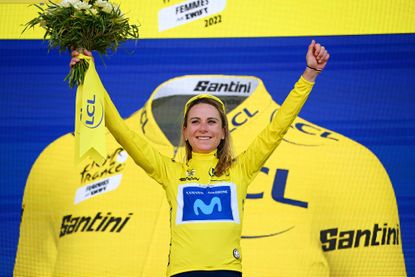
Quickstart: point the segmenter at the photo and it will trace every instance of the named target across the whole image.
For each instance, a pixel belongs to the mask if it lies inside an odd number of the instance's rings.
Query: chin
[[[198,150],[194,152],[201,153],[209,153],[215,150],[217,148],[205,147],[201,147],[196,149]]]
[[[204,149],[200,149],[196,152],[199,153],[204,153],[204,154],[212,152],[214,150]]]

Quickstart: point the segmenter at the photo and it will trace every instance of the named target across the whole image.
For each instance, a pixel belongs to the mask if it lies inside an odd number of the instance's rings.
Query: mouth
[[[196,139],[201,140],[208,140],[212,138],[213,137],[207,136],[196,136]]]

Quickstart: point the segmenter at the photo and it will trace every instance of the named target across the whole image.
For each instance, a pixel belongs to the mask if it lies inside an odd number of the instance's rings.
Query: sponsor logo
[[[308,135],[318,136],[322,138],[329,139],[337,141],[340,139],[333,137],[333,133],[329,132],[330,131],[323,130],[313,125],[304,123],[297,123],[294,125],[296,129]]]
[[[399,225],[392,227],[385,222],[382,227],[380,224],[374,224],[372,229],[339,230],[339,228],[335,228],[323,230],[320,231],[320,238],[323,251],[329,251],[362,247],[367,247],[385,245],[399,245]]]
[[[82,108],[80,114],[80,119],[83,124],[88,128],[94,129],[101,125],[102,122],[104,117],[103,106],[102,102],[97,103],[96,100],[96,96],[94,93],[92,99],[86,99],[86,106],[84,103],[84,105],[86,112],[86,116]]]
[[[233,251],[233,255],[236,259],[240,259],[240,251],[239,253],[238,249],[235,248]]]
[[[288,181],[289,171],[285,169],[276,168],[262,167],[260,171],[263,174],[269,176],[274,176],[270,191],[250,191],[245,198],[250,201],[264,200],[269,201],[268,196],[272,196],[270,200],[280,204],[287,205],[303,209],[307,209],[309,203],[301,199],[288,197],[285,192],[290,190],[288,188]],[[289,226],[291,225],[281,226],[277,224],[271,224],[274,220],[270,219],[269,226],[270,226],[269,231],[262,231],[262,233],[258,233],[256,228],[251,228],[251,230],[245,228],[244,234],[240,237],[243,239],[256,239],[272,237],[286,234],[294,229],[295,225]],[[273,211],[261,209],[261,215],[271,218],[273,213]],[[249,211],[244,217],[250,216]],[[264,186],[269,188],[269,185]]]
[[[222,206],[221,199],[218,197],[213,197],[210,202],[209,205],[207,205],[200,199],[198,199],[194,202],[193,207],[194,213],[197,215],[199,215],[199,209],[203,214],[207,215],[211,215],[214,211],[214,209],[217,205],[217,210],[218,212],[222,212]]]
[[[260,81],[253,77],[216,76],[210,75],[196,75],[194,76],[186,76],[183,78],[176,78],[162,84],[153,97],[153,101],[159,99],[176,95],[178,96],[183,95],[193,96],[203,92],[213,94],[219,97],[222,96],[242,97],[236,101],[242,101],[256,90]],[[251,114],[256,111],[250,111]],[[238,120],[239,123],[241,120]]]
[[[234,222],[239,223],[239,214],[236,195],[236,186],[231,183],[226,184],[224,181],[216,186],[204,186],[193,184],[179,186],[178,201],[178,207],[176,221],[177,224],[202,222]]]
[[[133,214],[129,212],[127,216],[113,216],[110,211],[104,216],[100,211],[94,216],[79,216],[67,215],[63,216],[59,236],[62,237],[67,235],[76,233],[81,232],[113,232],[120,233],[124,229]]]
[[[81,182],[82,184],[96,180],[101,179],[114,174],[119,173],[125,168],[125,163],[128,157],[127,152],[121,148],[117,148],[112,154],[108,154],[103,164],[99,165],[93,161],[85,166],[80,173],[81,177]]]
[[[186,175],[187,177],[191,177],[195,176],[196,172],[196,170],[194,169],[190,169],[186,171]]]
[[[186,1],[179,4],[164,8],[159,11],[158,19],[159,21],[159,32],[167,30],[193,21],[210,16],[210,15],[218,13],[224,10],[226,5],[226,0],[189,0],[191,1]]]
[[[75,197],[74,204],[77,204],[83,201],[98,195],[112,191],[118,188],[119,185],[121,181],[122,174],[117,174],[119,175],[112,176],[106,179],[100,180],[82,187],[78,188],[75,194]]]
[[[339,139],[336,134],[325,129],[322,129],[313,124],[302,122],[296,122],[298,123],[293,123],[290,127],[295,130],[300,132],[303,134],[311,136],[319,137],[323,139],[327,139],[335,141],[339,141]],[[303,146],[317,146],[321,145],[321,143],[317,144],[305,144],[292,141],[288,140],[285,136],[282,141],[293,144]],[[277,109],[272,112],[270,119],[271,122],[278,110],[279,109]]]
[[[272,199],[276,202],[290,205],[303,208],[308,208],[308,202],[303,201],[286,197],[285,194],[289,172],[288,170],[284,169],[280,169],[276,168],[271,193]],[[256,193],[248,193],[246,199],[264,199],[264,192],[258,192]],[[270,172],[270,168],[266,167],[262,167],[260,171],[266,175],[272,175],[273,171]]]
[[[197,177],[183,177],[181,178],[178,179],[182,182],[191,181],[197,181],[200,179]]]
[[[243,93],[250,94],[251,92],[251,82],[244,83],[239,81],[221,82],[213,82],[206,80],[200,80],[196,85],[194,89],[195,92],[211,92],[209,93],[216,92],[227,92]]]
[[[194,169],[190,169],[186,171],[186,177],[179,178],[179,179],[181,182],[192,181],[197,181],[200,179],[194,175],[196,175],[196,170]]]
[[[236,130],[239,127],[245,124],[246,123],[257,114],[258,114],[259,110],[250,110],[247,108],[243,108],[243,110],[235,114],[230,121],[233,127],[231,129],[230,127],[230,132],[232,132]]]
[[[227,170],[221,175],[219,179],[215,179],[219,177],[215,175],[215,168],[211,167],[208,171],[209,176],[212,177],[211,180],[211,182],[222,182],[227,181],[230,179],[228,178],[230,175],[229,170]]]

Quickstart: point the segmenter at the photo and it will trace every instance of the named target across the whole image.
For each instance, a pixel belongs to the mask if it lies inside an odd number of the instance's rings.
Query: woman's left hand
[[[314,83],[319,73],[324,70],[328,62],[330,55],[323,45],[317,43],[313,39],[308,48],[306,56],[306,60],[307,66],[302,76],[307,80]]]
[[[307,66],[321,71],[325,68],[330,57],[330,55],[326,49],[320,43],[316,43],[313,39],[308,48],[308,49],[306,57]]]

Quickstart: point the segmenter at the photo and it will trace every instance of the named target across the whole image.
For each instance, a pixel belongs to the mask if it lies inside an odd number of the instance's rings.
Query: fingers
[[[72,53],[71,51],[71,56],[74,57],[75,57],[79,56],[80,52],[81,51],[84,55],[88,56],[92,56],[92,52],[87,50],[88,49],[81,49],[75,50],[73,49]]]
[[[310,44],[308,48],[309,51],[312,51],[316,43],[314,39],[313,39]]]
[[[330,55],[324,46],[314,40],[313,39],[308,47],[308,50],[306,56],[306,62],[308,70],[308,71],[312,71],[314,75],[318,74],[323,70],[324,70],[327,64],[330,57]]]
[[[321,64],[326,62],[329,58],[329,54],[325,47],[318,43],[315,43],[314,48],[314,52],[313,54],[317,62],[317,63]]]
[[[72,58],[73,57],[75,57],[79,56],[79,52],[77,50],[73,50],[71,53]]]
[[[75,57],[74,56],[71,60],[69,65],[71,68],[77,64],[80,60],[79,58]]]
[[[330,56],[330,55],[328,52],[327,54],[324,58],[323,56],[323,62],[327,62],[329,60]]]
[[[92,52],[87,50],[88,49],[83,49],[83,54],[87,56],[91,56],[92,58]]]
[[[78,57],[80,54],[80,50],[84,55],[92,57],[92,52],[87,50],[88,49],[80,49],[76,50],[72,48],[70,49],[74,50],[71,52],[71,56],[72,58],[69,64],[69,65],[71,68],[77,64],[80,60]]]
[[[316,59],[319,64],[323,63],[327,60],[327,56],[329,55],[327,51],[324,47],[321,47],[321,50],[317,56]]]

